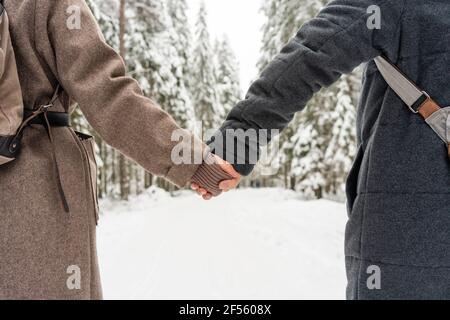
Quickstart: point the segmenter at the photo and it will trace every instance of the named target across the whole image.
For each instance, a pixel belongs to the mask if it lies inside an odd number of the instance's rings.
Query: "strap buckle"
[[[431,96],[425,91],[420,91],[422,92],[422,96],[411,106],[408,106],[409,110],[415,114],[418,114],[420,110],[420,109],[426,101],[431,99]],[[422,100],[421,97],[425,97],[424,101],[418,105],[418,110],[414,109],[414,107],[417,103],[418,102]]]
[[[44,112],[49,111],[47,110],[51,108],[55,105],[52,103],[48,103],[50,104],[44,105],[39,107],[39,111],[42,112]]]

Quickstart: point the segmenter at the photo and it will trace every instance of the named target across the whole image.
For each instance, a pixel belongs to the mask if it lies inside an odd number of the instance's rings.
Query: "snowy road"
[[[297,199],[295,193],[276,189],[244,190],[233,192],[211,202],[202,202],[194,195],[186,192],[174,199],[159,191],[151,196],[142,196],[129,203],[111,202],[102,203],[103,213],[98,231],[99,254],[105,298],[110,299],[344,299],[346,282],[344,267],[343,244],[346,215],[344,205],[328,201],[303,202]]]

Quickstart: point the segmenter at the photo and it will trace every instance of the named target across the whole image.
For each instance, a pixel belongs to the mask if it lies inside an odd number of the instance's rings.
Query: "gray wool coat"
[[[180,128],[171,117],[143,95],[136,81],[127,77],[123,61],[117,53],[106,44],[95,20],[84,0],[3,0],[10,19],[10,28],[25,105],[26,109],[36,109],[50,100],[57,84],[61,84],[65,91],[52,111],[72,112],[76,101],[92,126],[105,141],[155,174],[163,177],[180,186],[184,186],[197,170],[198,165],[174,165],[171,159],[171,153],[177,142],[171,140],[172,133]],[[96,247],[96,223],[98,219],[96,192],[95,161],[90,137],[77,135],[70,127],[53,128],[54,142],[63,186],[70,210],[69,214],[64,211],[58,189],[50,141],[43,126],[35,125],[25,130],[21,152],[16,160],[0,167],[0,299],[102,299],[102,294]],[[72,16],[74,12],[80,16],[80,28],[69,28]],[[192,138],[183,141],[195,143],[201,159],[202,142]]]
[[[372,60],[380,54],[384,54],[425,90],[443,107],[450,105],[450,1],[443,0],[335,0],[323,9],[317,17],[304,25],[293,40],[287,45],[251,87],[246,98],[232,110],[221,131],[233,129],[284,129],[296,112],[300,111],[317,91],[332,84],[343,74],[349,73],[364,62],[365,67],[357,127],[358,143],[358,154],[347,183],[349,215],[345,249],[348,274],[348,299],[450,299],[450,163],[445,145],[419,115],[412,114],[385,82]],[[368,9],[372,4],[381,8],[382,21],[380,31],[367,28]],[[381,289],[370,290],[366,282],[372,283],[373,270],[380,270]],[[234,165],[241,174],[248,174],[252,169],[252,165]],[[232,150],[220,150],[233,160]]]

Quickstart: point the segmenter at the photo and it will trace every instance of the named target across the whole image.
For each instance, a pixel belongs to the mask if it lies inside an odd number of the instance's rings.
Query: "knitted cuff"
[[[197,184],[201,187],[205,189],[214,196],[218,196],[222,193],[221,188],[220,190],[219,185],[222,181],[234,179],[233,177],[221,169],[221,167],[217,164],[215,162],[213,155],[210,153],[204,163],[200,166],[190,181]]]

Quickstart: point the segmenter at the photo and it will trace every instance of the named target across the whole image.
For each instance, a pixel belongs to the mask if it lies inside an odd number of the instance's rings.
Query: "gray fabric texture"
[[[430,94],[439,105],[446,106],[450,104],[450,36],[450,2],[446,0],[421,1],[417,0],[338,0],[330,3],[317,17],[306,24],[252,85],[245,100],[239,103],[231,112],[221,131],[233,129],[284,129],[296,113],[303,109],[314,93],[336,81],[343,74],[348,73],[361,64],[365,64],[361,97],[357,120],[358,153],[347,183],[349,218],[346,234],[346,256],[353,259],[349,267],[349,299],[415,298],[431,298],[450,299],[450,288],[444,284],[450,282],[450,179],[450,166],[446,146],[421,117],[411,112],[387,84],[372,59],[382,54],[395,64],[413,81]],[[366,261],[374,261],[380,264],[381,272],[391,281],[375,294],[365,294],[366,280],[360,276]],[[368,16],[367,7],[378,4],[382,13],[382,30],[369,30],[366,25]],[[249,174],[253,167],[249,165],[235,165],[241,174]],[[224,150],[232,161],[231,151]]]

